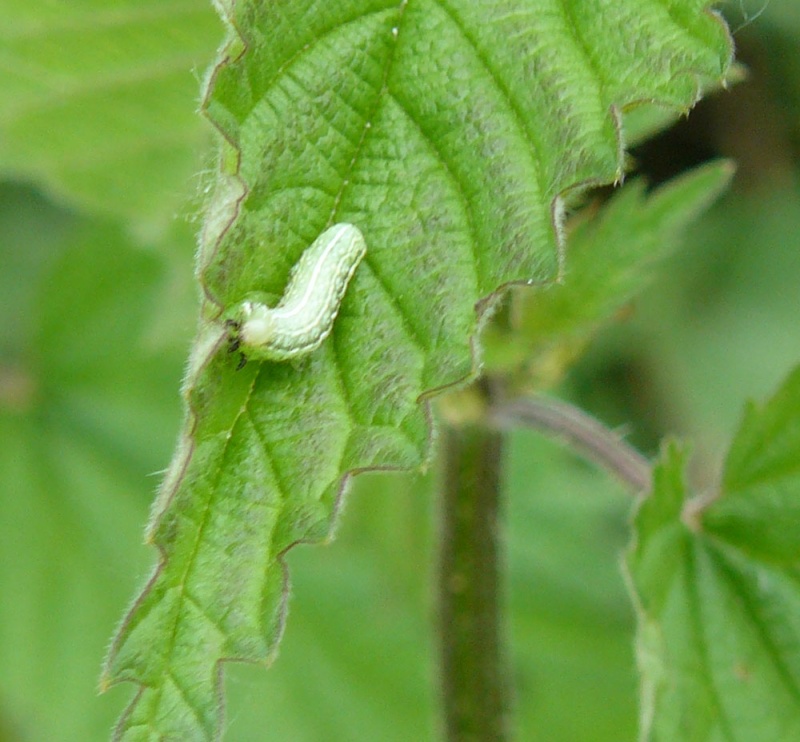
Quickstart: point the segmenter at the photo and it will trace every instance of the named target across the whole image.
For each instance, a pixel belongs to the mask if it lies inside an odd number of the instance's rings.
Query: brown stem
[[[500,480],[504,433],[472,424],[461,426],[445,426],[441,440],[445,468],[442,497],[441,540],[438,581],[440,654],[445,729],[447,742],[502,742],[508,739],[508,685],[500,627],[500,540],[499,536]]]
[[[565,402],[543,397],[533,397],[501,403],[492,410],[492,417],[501,424],[523,424],[553,434],[565,440],[587,458],[613,473],[636,493],[647,492],[651,486],[651,464],[646,458],[600,422],[581,410]]]

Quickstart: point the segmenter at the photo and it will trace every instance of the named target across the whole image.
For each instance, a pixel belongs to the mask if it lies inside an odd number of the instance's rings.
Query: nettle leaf
[[[636,519],[636,542],[627,560],[639,608],[638,648],[643,678],[643,738],[650,740],[791,740],[800,737],[800,556],[797,537],[800,494],[800,370],[796,370],[777,394],[762,408],[750,407],[732,445],[719,494],[708,505],[687,504],[683,475],[685,457],[674,447],[668,450],[656,472],[652,496],[643,502]]]
[[[702,80],[721,80],[730,59],[726,27],[697,0],[671,3],[630,0],[602,8],[593,2],[404,2],[377,0],[342,2],[253,2],[220,2],[232,36],[209,80],[205,109],[224,137],[223,166],[201,239],[199,275],[206,296],[201,330],[191,358],[185,390],[189,413],[183,438],[156,503],[148,537],[162,552],[157,571],[119,630],[103,683],[131,680],[141,687],[117,729],[118,739],[209,739],[221,734],[221,659],[272,660],[283,626],[287,587],[283,555],[293,544],[328,539],[348,473],[365,468],[418,467],[429,455],[430,425],[422,395],[470,377],[475,365],[472,343],[491,296],[508,283],[551,280],[559,272],[561,196],[570,188],[619,179],[622,166],[620,109],[641,100],[687,109],[697,99]],[[237,372],[237,356],[227,352],[225,312],[253,291],[278,299],[300,254],[327,226],[349,221],[364,233],[369,248],[348,289],[331,336],[316,352],[290,363],[251,362]]]
[[[179,349],[152,341],[151,320],[169,276],[154,249],[144,250],[115,225],[72,220],[23,191],[6,190],[2,210],[21,218],[17,230],[5,229],[0,261],[6,268],[0,277],[0,295],[17,299],[6,316],[21,324],[24,332],[0,340],[0,569],[0,654],[4,659],[0,673],[0,739],[103,740],[118,710],[96,699],[98,661],[120,607],[149,561],[138,543],[135,530],[146,514],[149,486],[142,474],[159,469],[165,447],[171,445],[180,421],[180,407],[170,389],[180,375],[183,361]]]
[[[750,405],[732,444],[723,475],[723,496],[704,512],[703,523],[708,530],[756,557],[781,564],[792,563],[800,565],[800,434],[800,369],[794,371],[775,396],[764,406]]]
[[[4,173],[36,182],[84,208],[140,219],[167,221],[192,190],[189,179],[197,171],[208,142],[207,129],[196,115],[197,73],[211,61],[219,38],[218,22],[207,0],[85,0],[75,3],[32,3],[25,0],[7,0],[3,5],[3,23],[0,32],[4,69],[3,84],[0,88],[0,159]]]
[[[679,233],[716,198],[732,177],[734,169],[730,162],[720,161],[703,165],[646,195],[643,180],[636,180],[619,189],[604,207],[588,215],[580,214],[571,223],[564,281],[531,291],[526,287],[513,290],[512,321],[491,323],[483,335],[486,366],[494,371],[508,371],[521,364],[525,377],[536,367],[540,376],[560,377],[569,362],[582,351],[587,341],[646,286],[655,265],[679,245]]]

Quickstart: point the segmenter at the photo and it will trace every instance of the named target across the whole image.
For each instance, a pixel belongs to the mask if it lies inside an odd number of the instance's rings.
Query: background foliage
[[[179,385],[196,306],[191,267],[196,225],[171,218],[187,199],[186,178],[202,168],[205,133],[185,142],[179,163],[149,152],[113,172],[148,173],[124,182],[142,185],[133,192],[112,183],[91,192],[73,185],[98,182],[73,166],[110,155],[95,143],[95,132],[70,129],[69,94],[45,120],[62,122],[55,137],[37,136],[36,113],[52,95],[6,88],[0,101],[0,154],[7,179],[0,192],[0,305],[7,320],[0,328],[0,473],[0,741],[103,739],[130,690],[95,697],[100,657],[121,610],[148,572],[153,554],[139,543],[157,478],[180,424]],[[740,57],[751,69],[747,81],[704,102],[687,121],[634,152],[640,169],[656,181],[715,154],[735,157],[740,167],[733,189],[690,232],[681,251],[625,321],[599,337],[560,390],[612,424],[628,424],[634,441],[650,453],[664,432],[689,434],[695,439],[695,477],[709,480],[737,424],[745,397],[766,398],[800,355],[796,317],[800,222],[800,57],[800,18],[792,0],[783,0],[736,33]],[[429,646],[431,510],[428,478],[375,475],[358,478],[337,538],[321,559],[319,549],[297,549],[290,556],[293,579],[292,613],[278,662],[269,673],[242,665],[227,670],[229,740],[263,738],[265,713],[274,739],[345,739],[354,727],[363,738],[432,739],[434,670]],[[615,485],[553,444],[529,433],[517,433],[509,456],[508,519],[512,645],[521,738],[619,740],[636,736],[636,683],[631,642],[634,621],[617,565],[626,537],[630,500]],[[69,46],[40,32],[53,25],[30,4],[10,3],[15,35],[37,38],[43,46],[27,62],[28,77],[51,81],[71,64],[96,66],[102,43]],[[142,23],[172,17],[170,46],[186,45],[176,67],[196,91],[189,69],[203,70],[218,39],[218,21],[202,1],[188,19],[180,14],[192,4],[154,3]],[[109,4],[107,21],[126,37],[112,44],[119,67],[104,66],[109,95],[140,77],[125,71],[124,49],[134,61],[160,34],[128,27],[125,3]],[[64,153],[64,170],[48,178],[36,171],[36,152],[53,147]],[[74,17],[60,16],[65,33],[96,23],[96,15],[75,11]],[[190,112],[192,99],[156,89],[153,100]],[[146,191],[153,182],[176,196],[171,203]],[[8,58],[18,58],[10,30],[1,45]],[[44,48],[63,57],[46,70]],[[118,214],[144,215],[122,227]],[[728,8],[734,30],[741,14],[736,6]],[[123,112],[119,118],[135,130],[137,122]],[[129,139],[117,151],[137,152]]]

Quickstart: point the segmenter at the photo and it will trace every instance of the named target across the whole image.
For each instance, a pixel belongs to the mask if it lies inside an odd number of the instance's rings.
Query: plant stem
[[[651,486],[651,465],[648,460],[611,430],[588,414],[568,403],[543,397],[532,397],[498,404],[492,411],[492,417],[501,424],[513,423],[526,425],[560,437],[586,457],[608,470],[638,494],[649,490]]]
[[[442,498],[441,540],[438,581],[440,656],[445,728],[445,739],[449,742],[501,742],[508,739],[508,684],[500,631],[500,546],[498,518],[500,506],[500,476],[504,433],[469,423],[463,426],[445,426],[441,440],[445,467]]]

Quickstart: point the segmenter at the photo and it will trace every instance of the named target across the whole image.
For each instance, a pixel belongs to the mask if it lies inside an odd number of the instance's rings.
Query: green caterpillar
[[[242,366],[246,360],[283,361],[302,357],[317,349],[330,334],[349,282],[366,252],[366,243],[360,230],[352,224],[339,223],[324,231],[303,254],[292,270],[284,295],[275,307],[270,307],[254,298],[244,300],[231,311],[226,322],[229,332],[229,350],[242,352]]]

